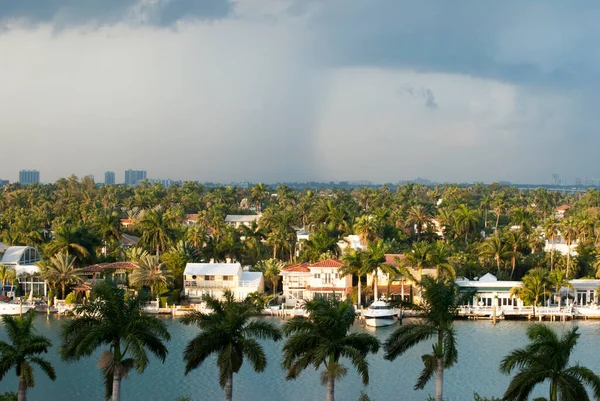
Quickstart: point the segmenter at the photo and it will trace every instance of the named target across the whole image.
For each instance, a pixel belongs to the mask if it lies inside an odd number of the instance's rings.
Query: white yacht
[[[26,312],[35,307],[34,305],[26,304],[22,304],[10,302],[0,302],[0,316],[5,315],[18,315]]]
[[[362,315],[365,320],[366,325],[374,327],[387,326],[392,325],[397,319],[398,315],[398,311],[390,306],[387,302],[383,300],[379,300],[374,302],[366,309],[362,313]]]

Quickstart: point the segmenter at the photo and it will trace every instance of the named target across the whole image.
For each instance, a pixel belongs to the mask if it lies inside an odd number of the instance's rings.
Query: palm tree
[[[499,232],[497,232],[491,236],[482,243],[479,251],[481,256],[493,259],[497,266],[497,271],[499,275],[501,267],[501,262],[511,255],[511,253],[507,245],[503,240]]]
[[[139,245],[144,245],[156,250],[156,255],[160,257],[160,252],[166,250],[168,246],[172,241],[173,234],[172,229],[175,223],[175,219],[168,213],[163,212],[161,209],[155,209],[144,212],[139,224],[142,234]]]
[[[540,298],[546,296],[550,296],[552,295],[550,291],[545,288],[550,287],[548,280],[548,273],[546,270],[539,268],[534,268],[529,271],[522,279],[521,287],[515,287],[511,289],[511,295],[514,295],[518,297],[523,301],[525,305],[533,305],[534,309],[533,310],[535,316],[536,307],[539,303]]]
[[[288,337],[283,348],[283,366],[287,371],[286,380],[295,379],[302,371],[311,365],[317,370],[323,365],[324,370],[321,374],[321,383],[327,385],[327,401],[334,401],[334,392],[335,380],[340,378],[347,373],[347,369],[339,363],[341,357],[348,358],[361,376],[363,384],[367,385],[369,381],[368,364],[366,358],[369,353],[376,353],[380,345],[378,340],[373,336],[367,333],[347,333],[353,324],[355,317],[354,308],[347,302],[319,297],[305,303],[305,307],[309,314],[309,318],[299,317],[293,318],[284,325],[283,331]]]
[[[272,289],[274,295],[277,290],[278,285],[280,276],[280,272],[283,267],[285,267],[284,263],[276,259],[269,259],[261,261],[251,269],[254,271],[258,271],[262,272],[266,280],[270,282]]]
[[[357,304],[360,309],[362,305],[361,299],[362,281],[362,276],[367,275],[367,269],[365,266],[364,259],[365,255],[363,251],[357,250],[349,250],[343,255],[342,260],[344,264],[339,268],[338,272],[340,277],[344,277],[348,275],[356,275],[358,279],[358,285],[357,289],[358,293],[358,300]]]
[[[4,288],[6,283],[13,279],[14,275],[16,279],[16,274],[14,268],[12,268],[6,265],[2,264],[0,264],[0,281],[1,285],[0,290],[0,295],[4,295]]]
[[[49,263],[44,264],[41,276],[50,283],[61,286],[61,299],[65,299],[65,289],[66,285],[76,284],[84,281],[82,276],[83,270],[75,267],[76,257],[73,257],[67,253],[59,253],[52,257],[51,256]]]
[[[547,278],[551,286],[556,293],[558,293],[558,307],[561,308],[561,290],[563,287],[572,288],[572,286],[566,276],[566,272],[561,269],[557,269],[550,272]]]
[[[468,242],[468,236],[470,232],[475,232],[479,224],[479,216],[478,211],[469,209],[466,205],[462,204],[454,211],[455,222],[457,229],[456,231],[465,234],[465,244],[469,243]]]
[[[18,317],[6,316],[1,316],[7,336],[11,343],[0,341],[0,380],[2,380],[8,371],[14,367],[19,380],[18,393],[18,401],[26,401],[27,397],[27,389],[34,387],[33,365],[37,365],[53,382],[56,378],[55,370],[49,362],[39,356],[41,353],[47,353],[52,344],[48,338],[37,334],[33,323],[36,315],[35,310],[30,310],[23,316]]]
[[[90,251],[84,242],[85,239],[81,237],[81,231],[80,227],[75,227],[71,225],[62,225],[58,227],[58,229],[54,230],[53,239],[48,245],[46,250],[46,254],[53,255],[60,253],[75,255],[81,262],[90,255]]]
[[[576,239],[578,231],[576,221],[573,217],[569,217],[563,220],[560,228],[561,234],[565,240],[567,247],[567,266],[566,271],[567,277],[569,277],[570,269],[571,246]]]
[[[139,373],[143,373],[149,362],[148,350],[164,363],[168,351],[163,342],[170,340],[170,335],[163,321],[142,311],[143,303],[137,296],[125,296],[125,291],[106,282],[93,287],[91,301],[76,308],[75,318],[66,322],[61,328],[62,344],[60,350],[63,360],[76,361],[83,357],[89,356],[101,346],[107,345],[108,349],[102,354],[99,363],[105,381],[106,400],[112,395],[112,401],[119,401],[121,381],[133,367]]]
[[[373,244],[374,243],[369,244],[367,251],[363,260],[365,268],[368,274],[372,274],[373,276],[374,297],[376,301],[378,298],[378,274],[380,266],[386,261],[385,255],[389,249],[388,245],[381,240],[380,240]]]
[[[354,225],[355,232],[361,239],[365,244],[369,244],[378,237],[378,224],[377,220],[374,216],[370,215],[363,215],[363,216],[356,218]]]
[[[140,260],[139,268],[135,269],[131,275],[131,285],[137,287],[149,287],[153,298],[160,293],[162,288],[164,290],[169,283],[173,280],[173,276],[170,271],[167,270],[165,264],[160,262],[158,256],[154,255],[146,255]]]
[[[421,319],[415,322],[403,325],[394,331],[387,340],[384,346],[385,352],[385,359],[394,360],[398,357],[417,344],[432,338],[436,339],[433,348],[433,352],[422,356],[424,368],[415,385],[415,389],[422,389],[435,374],[435,401],[443,401],[443,377],[444,369],[450,368],[457,361],[458,355],[456,344],[456,335],[453,324],[457,309],[462,299],[459,295],[458,288],[453,281],[442,278],[435,279],[427,276],[420,281],[424,290],[421,305],[412,304],[408,307],[417,311]]]
[[[579,365],[569,366],[569,359],[580,335],[576,326],[562,335],[560,339],[550,327],[542,324],[534,324],[528,328],[527,333],[530,343],[523,348],[517,349],[512,352],[503,359],[500,366],[500,371],[509,375],[513,370],[518,369],[518,373],[513,377],[502,399],[508,401],[519,401],[528,399],[535,386],[546,381],[550,381],[549,396],[548,401],[589,401],[588,388],[592,391],[593,396],[596,400],[600,400],[600,378],[590,369]]]
[[[406,225],[412,230],[410,231],[416,232],[416,238],[418,242],[421,237],[421,233],[424,226],[430,225],[431,221],[431,211],[423,205],[414,205],[409,208],[407,212]]]
[[[281,333],[272,323],[262,320],[252,320],[253,317],[258,316],[261,312],[253,302],[236,302],[232,293],[227,289],[223,294],[223,300],[219,300],[207,295],[202,298],[212,313],[208,314],[196,311],[186,314],[182,319],[183,324],[197,324],[200,329],[199,334],[188,343],[184,351],[184,359],[186,363],[185,374],[198,367],[212,354],[217,354],[217,366],[219,370],[219,384],[224,388],[227,401],[232,401],[233,383],[233,374],[239,372],[246,357],[257,373],[264,371],[267,363],[264,351],[257,339],[270,339],[277,342],[281,337]]]
[[[433,243],[430,249],[429,254],[429,261],[431,265],[436,267],[437,273],[437,277],[445,277],[454,279],[456,276],[456,271],[454,263],[450,262],[451,253],[449,248],[443,241],[438,241]]]
[[[510,278],[512,279],[516,266],[517,257],[521,254],[517,251],[523,242],[523,235],[522,231],[508,231],[504,236],[506,240],[506,245],[513,249],[510,253],[511,261],[511,273]]]
[[[255,209],[258,214],[262,210],[262,204],[264,200],[268,198],[269,194],[268,193],[269,187],[262,183],[258,183],[252,188],[251,193],[251,197],[255,203]]]

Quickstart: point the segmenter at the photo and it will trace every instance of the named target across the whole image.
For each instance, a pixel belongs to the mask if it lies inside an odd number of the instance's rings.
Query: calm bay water
[[[504,321],[493,327],[489,321],[461,321],[456,324],[458,337],[459,359],[457,364],[445,373],[445,398],[451,401],[471,401],[473,392],[488,396],[501,396],[510,379],[498,372],[499,361],[511,350],[526,343],[525,331],[530,323]],[[134,372],[123,382],[122,395],[123,400],[156,400],[173,401],[180,396],[188,396],[193,400],[224,400],[224,394],[218,384],[218,377],[214,358],[185,377],[182,355],[185,344],[196,334],[196,328],[182,325],[176,318],[166,321],[172,336],[169,346],[169,355],[164,365],[154,359],[142,376]],[[431,351],[431,345],[426,343],[411,350],[392,363],[383,359],[382,351],[369,357],[371,382],[365,389],[358,376],[347,362],[349,374],[336,385],[336,399],[343,401],[356,400],[363,389],[376,401],[399,400],[423,400],[433,393],[433,382],[423,391],[414,391],[413,386],[422,368],[420,356]],[[75,363],[63,363],[57,353],[58,330],[63,321],[55,318],[48,322],[40,315],[36,321],[39,332],[51,338],[55,345],[45,357],[54,364],[58,377],[53,383],[36,368],[36,387],[29,390],[29,400],[37,401],[74,399],[85,400],[103,400],[103,384],[96,365],[100,353]],[[325,388],[319,384],[319,374],[313,370],[306,370],[296,381],[285,381],[280,359],[282,343],[265,342],[264,346],[268,359],[268,367],[263,374],[255,374],[249,365],[245,363],[240,373],[234,376],[234,401],[302,401],[325,399]],[[596,351],[600,348],[600,321],[577,321],[564,323],[550,323],[559,333],[576,325],[580,326],[581,337],[571,362],[579,362],[600,374],[600,360]],[[12,370],[0,383],[0,392],[17,390],[17,380]],[[383,342],[396,326],[372,330],[356,324],[354,330],[370,331]],[[0,340],[6,340],[5,332],[0,329]],[[547,391],[545,385],[537,394],[545,395]],[[267,318],[278,324],[282,322],[276,318]]]

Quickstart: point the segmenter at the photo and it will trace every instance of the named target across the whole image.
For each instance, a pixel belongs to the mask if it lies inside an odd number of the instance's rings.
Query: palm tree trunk
[[[495,230],[497,233],[499,223],[500,213],[501,212],[497,211],[497,217],[495,226]]]
[[[110,401],[120,401],[120,394],[121,376],[119,372],[115,372],[113,376],[112,393],[112,400]]]
[[[275,244],[273,247],[273,259],[276,259],[277,247]]]
[[[373,277],[374,291],[374,300],[377,301],[378,299],[378,275],[376,270]]]
[[[357,304],[360,309],[361,307],[361,277],[362,276],[358,275],[358,300]]]
[[[63,282],[61,283],[62,293],[62,298],[64,301],[65,297],[65,283]]]
[[[330,375],[328,378],[327,383],[327,394],[326,401],[334,401],[334,393],[335,381],[334,377]]]
[[[497,256],[494,258],[496,259],[497,267],[497,273],[499,276],[500,272],[500,258],[501,257]]]
[[[234,373],[230,372],[224,387],[225,391],[226,401],[232,401],[233,380],[233,374]]]
[[[555,248],[554,240],[554,236],[551,236],[552,245],[551,250],[551,271],[553,271],[554,259],[554,246]]]
[[[554,379],[551,381],[550,390],[550,394],[549,401],[557,401],[557,384]]]
[[[24,377],[21,376],[19,380],[18,391],[18,401],[26,401],[27,399],[27,386]]]
[[[443,401],[443,362],[442,358],[438,358],[437,361],[436,371],[435,386],[435,401]]]
[[[513,254],[512,261],[512,268],[510,277],[512,280],[516,265],[516,258]],[[515,249],[514,254],[516,254],[516,250]]]
[[[567,244],[567,262],[566,271],[566,275],[567,279],[569,277],[570,263],[570,253],[571,255],[570,248],[570,241],[568,241]]]

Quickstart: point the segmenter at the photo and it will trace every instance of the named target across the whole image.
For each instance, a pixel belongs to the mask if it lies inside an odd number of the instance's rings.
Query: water
[[[488,396],[501,396],[506,388],[510,378],[499,373],[498,367],[502,358],[513,349],[527,343],[525,332],[530,323],[503,321],[493,327],[489,321],[461,321],[456,323],[458,339],[459,359],[456,365],[445,372],[444,393],[446,399],[452,401],[472,400],[473,392]],[[218,376],[214,357],[185,377],[182,356],[185,345],[196,334],[196,328],[182,325],[176,318],[166,321],[173,338],[169,343],[169,356],[164,364],[153,360],[143,375],[132,372],[122,385],[122,400],[148,400],[173,401],[182,396],[188,396],[193,400],[224,400],[224,394],[218,384]],[[382,351],[369,357],[371,383],[364,388],[359,377],[347,362],[348,375],[336,384],[336,399],[341,401],[356,400],[363,389],[375,401],[400,400],[411,401],[424,400],[434,392],[433,381],[423,390],[416,391],[412,389],[422,368],[420,356],[431,351],[431,343],[426,343],[412,349],[403,356],[392,362],[383,359]],[[234,376],[234,401],[299,401],[320,400],[325,398],[325,388],[320,385],[318,373],[312,369],[306,370],[295,381],[284,381],[285,374],[280,365],[282,343],[264,342],[264,348],[269,362],[265,373],[256,375],[249,364],[244,364],[240,373]],[[36,401],[76,399],[83,400],[103,400],[103,385],[97,366],[100,351],[92,357],[68,364],[60,360],[55,346],[45,357],[51,361],[57,372],[57,381],[51,382],[39,369],[35,369],[36,387],[28,390],[29,400]],[[571,360],[572,365],[578,362],[600,373],[600,362],[596,352],[600,344],[600,321],[577,321],[550,325],[560,332],[576,325],[580,327],[581,336]],[[39,331],[50,338],[56,346],[59,342],[58,329],[64,321],[54,318],[48,322],[40,315],[36,323]],[[18,382],[12,369],[0,383],[0,392],[16,391]],[[374,329],[360,327],[357,323],[355,330],[372,332],[383,342],[396,326]],[[543,385],[535,395],[547,395],[547,385]],[[0,340],[6,340],[6,334],[0,330]],[[278,318],[265,318],[279,324]]]

